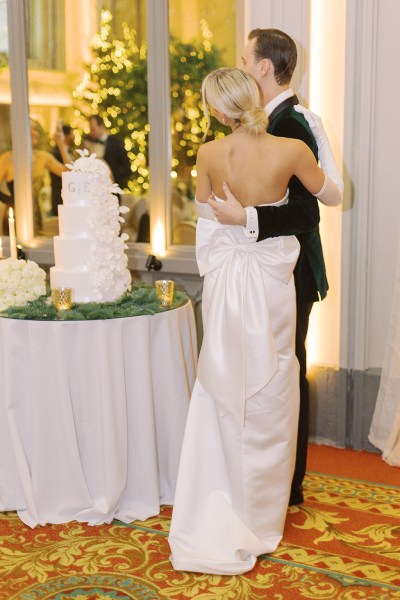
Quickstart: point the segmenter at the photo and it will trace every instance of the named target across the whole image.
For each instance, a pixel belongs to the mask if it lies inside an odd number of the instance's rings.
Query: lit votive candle
[[[13,214],[13,210],[11,207],[9,210],[9,216],[8,220],[9,224],[9,234],[10,252],[11,258],[13,258],[17,259],[17,246],[16,241],[15,224],[15,220]]]
[[[57,311],[70,310],[72,307],[72,288],[64,287],[57,288],[53,288],[52,291],[54,303],[55,307]]]
[[[157,295],[160,300],[163,307],[168,307],[172,305],[174,296],[174,280],[156,280],[155,285]]]

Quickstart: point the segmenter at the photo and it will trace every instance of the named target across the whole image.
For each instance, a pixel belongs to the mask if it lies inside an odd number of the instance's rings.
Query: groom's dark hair
[[[297,50],[296,45],[293,39],[283,31],[276,29],[260,29],[258,28],[251,31],[248,36],[249,40],[256,38],[254,49],[254,53],[257,60],[268,59],[273,63],[275,78],[278,84],[282,85],[290,83],[297,61]]]

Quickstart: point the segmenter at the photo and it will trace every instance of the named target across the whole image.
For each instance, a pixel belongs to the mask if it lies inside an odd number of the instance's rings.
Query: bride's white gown
[[[268,239],[258,243],[246,237],[242,227],[224,226],[215,221],[208,205],[202,205],[202,214],[209,218],[199,218],[197,226],[196,254],[200,272],[204,276],[203,303],[204,338],[199,359],[197,379],[193,390],[183,445],[169,539],[172,566],[178,570],[220,574],[239,574],[252,569],[259,554],[273,552],[282,538],[295,459],[299,397],[298,363],[294,353],[295,321],[295,295],[293,271],[299,252],[299,244],[294,236]],[[203,214],[208,208],[211,214]]]

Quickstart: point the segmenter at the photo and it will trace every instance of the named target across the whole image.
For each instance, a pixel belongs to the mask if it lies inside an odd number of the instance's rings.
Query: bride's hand
[[[207,202],[211,207],[217,221],[223,224],[246,226],[247,218],[245,210],[232,193],[227,183],[223,182],[223,187],[226,197],[226,201],[222,202],[214,200],[214,196],[212,195],[208,198]]]
[[[318,144],[319,140],[325,140],[327,137],[323,124],[322,119],[315,113],[306,108],[299,104],[294,106],[294,109],[299,113],[303,115],[307,122]]]

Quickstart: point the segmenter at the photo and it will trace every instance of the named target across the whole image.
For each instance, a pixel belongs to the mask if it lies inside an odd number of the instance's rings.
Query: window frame
[[[149,197],[151,232],[150,244],[128,243],[129,268],[140,271],[145,270],[145,263],[149,253],[158,253],[163,259],[165,271],[198,274],[193,246],[171,244],[171,189],[170,170],[171,160],[170,103],[169,9],[168,2],[157,0],[146,0],[148,64],[148,96],[150,135],[149,152],[150,182]],[[18,241],[27,248],[28,257],[42,264],[54,264],[53,239],[43,237],[34,237],[31,171],[31,149],[29,123],[28,67],[26,37],[25,0],[7,0],[7,12],[9,36],[9,55],[11,94],[11,131],[13,143],[13,154],[19,158],[14,164],[15,182],[15,207]],[[237,48],[241,45],[244,38],[245,19],[242,19],[246,0],[236,0],[237,24]],[[162,239],[158,239],[157,227]]]

